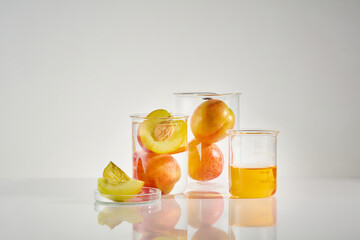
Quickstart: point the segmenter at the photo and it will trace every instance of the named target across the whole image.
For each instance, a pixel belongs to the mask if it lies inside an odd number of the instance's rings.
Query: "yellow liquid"
[[[264,168],[242,168],[238,167],[230,166],[229,177],[230,181],[230,188],[229,190],[232,195],[237,196],[243,198],[262,198],[272,196],[276,191],[276,166]]]

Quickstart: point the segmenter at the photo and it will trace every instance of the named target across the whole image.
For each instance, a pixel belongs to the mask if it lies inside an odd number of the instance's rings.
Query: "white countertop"
[[[0,180],[0,239],[183,239],[211,239],[208,235],[216,239],[325,239],[359,239],[360,233],[360,179],[310,179],[293,178],[289,179],[279,179],[277,193],[273,198],[251,200],[230,199],[224,188],[218,190],[223,196],[205,199],[186,199],[186,195],[179,195],[168,197],[157,204],[107,209],[102,205],[96,205],[93,198],[93,191],[96,187],[96,179],[21,179],[16,180],[4,179]],[[106,225],[101,225],[97,222],[115,225],[112,230]],[[134,228],[130,222],[136,222]]]

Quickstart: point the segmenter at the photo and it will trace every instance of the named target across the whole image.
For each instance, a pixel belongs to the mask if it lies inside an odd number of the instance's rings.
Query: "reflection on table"
[[[273,196],[268,198],[250,199],[239,199],[232,197],[229,200],[229,230],[231,233],[231,239],[253,239],[276,240],[276,198]]]
[[[223,195],[215,191],[208,191],[206,192],[198,191],[187,192],[188,222],[188,237],[195,240],[200,239],[217,239],[221,240],[224,239],[228,239],[226,225],[218,223],[224,217],[224,213],[225,201]]]
[[[162,200],[154,203],[135,205],[103,205],[96,203],[95,208],[98,212],[98,224],[107,226],[111,229],[115,228],[123,222],[131,223],[133,233],[132,240],[139,240],[172,239],[177,240],[190,239],[194,240],[201,239],[208,240],[247,239],[276,240],[276,198],[274,197],[255,199],[240,199],[232,197],[228,197],[214,191],[203,192],[199,191],[192,191],[183,196],[176,195],[168,196],[163,196]]]
[[[187,239],[187,233],[186,226],[187,228],[186,218],[181,219],[182,210],[181,201],[177,201],[174,196],[168,196],[162,199],[161,201],[149,204],[131,205],[109,206],[105,206],[97,207],[98,212],[98,223],[101,225],[106,225],[111,229],[112,229],[119,225],[122,221],[126,221],[132,225],[133,230],[132,239],[135,240],[172,239],[180,240]],[[99,206],[98,202],[96,205]]]

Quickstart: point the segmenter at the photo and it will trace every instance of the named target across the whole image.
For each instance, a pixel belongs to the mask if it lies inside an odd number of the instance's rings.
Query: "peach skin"
[[[176,160],[172,156],[167,154],[161,154],[149,153],[141,152],[143,153],[136,152],[133,157],[136,165],[136,173],[134,177],[145,182],[144,186],[151,187],[155,187],[161,190],[164,195],[170,193],[175,185],[179,180],[181,176],[181,172],[180,167]]]
[[[227,136],[226,131],[233,128],[235,123],[235,117],[233,112],[223,101],[216,99],[212,99],[204,102],[199,105],[195,110],[192,116],[190,124],[193,133],[196,139],[203,143],[207,143],[209,144],[217,142],[221,140]]]
[[[188,168],[188,172],[190,177],[195,180],[202,181],[206,181],[211,180],[217,178],[221,174],[223,170],[224,160],[223,155],[220,149],[214,144],[201,143],[201,142],[195,139],[189,143],[189,151]]]

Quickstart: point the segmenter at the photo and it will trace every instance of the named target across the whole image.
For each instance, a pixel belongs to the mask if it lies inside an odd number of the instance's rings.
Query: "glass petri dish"
[[[120,204],[122,205],[116,204],[118,205],[103,203],[96,201],[95,200],[94,206],[94,210],[99,213],[102,212],[114,213],[112,212],[118,213],[120,208],[123,209],[135,209],[139,210],[144,213],[148,214],[152,214],[160,211],[161,209],[161,201],[147,202],[149,203],[139,204]]]
[[[143,187],[141,193],[134,195],[114,195],[102,194],[97,190],[94,191],[94,199],[98,202],[106,204],[120,205],[133,204],[137,204],[148,203],[158,201],[161,199],[161,192],[159,189],[150,187]]]

